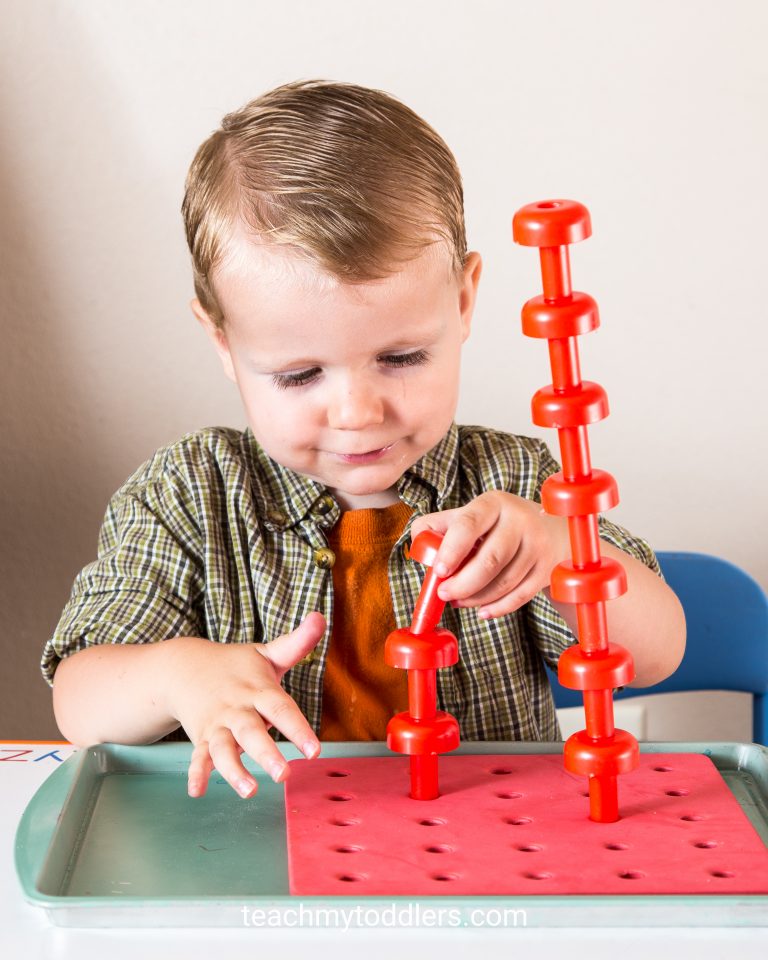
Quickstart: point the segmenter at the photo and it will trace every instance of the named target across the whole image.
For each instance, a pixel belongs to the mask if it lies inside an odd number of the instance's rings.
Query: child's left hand
[[[446,578],[438,590],[438,596],[458,607],[480,606],[478,615],[485,619],[505,615],[519,608],[548,585],[553,566],[570,556],[567,519],[547,515],[540,504],[503,491],[487,491],[463,507],[430,514],[418,519],[412,526],[412,538],[428,528],[444,535],[434,566],[437,576]]]

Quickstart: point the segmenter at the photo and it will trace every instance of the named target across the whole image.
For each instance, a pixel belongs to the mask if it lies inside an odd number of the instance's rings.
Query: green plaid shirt
[[[317,648],[285,675],[283,683],[317,732],[320,728],[324,666],[333,620],[333,585],[327,534],[340,517],[340,507],[323,486],[276,464],[262,451],[250,431],[208,427],[156,452],[111,498],[100,534],[97,560],[81,570],[52,639],[46,645],[40,667],[50,684],[60,659],[97,643],[145,643],[182,635],[205,637],[218,643],[267,642],[294,628],[315,609],[326,616],[329,628]],[[544,663],[554,666],[561,652],[575,641],[572,633],[542,593],[516,612],[497,619],[481,621],[473,609],[446,608],[442,623],[458,636],[460,660],[454,667],[438,670],[438,706],[457,717],[463,740],[555,740],[560,736]],[[477,427],[454,425],[440,443],[404,474],[398,485],[399,496],[415,511],[389,558],[389,577],[396,624],[408,626],[425,568],[405,557],[411,523],[418,516],[463,505],[481,493],[495,488],[538,501],[544,479],[559,468],[544,442]],[[658,563],[648,545],[601,517],[600,535],[658,572]]]

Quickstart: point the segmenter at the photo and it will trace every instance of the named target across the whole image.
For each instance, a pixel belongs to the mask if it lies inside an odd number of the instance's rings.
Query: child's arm
[[[283,674],[315,646],[325,631],[325,619],[313,612],[294,631],[267,644],[222,644],[195,637],[178,637],[148,644],[109,644],[90,647],[63,659],[55,672],[53,694],[54,711],[60,730],[71,742],[84,746],[102,742],[151,743],[182,725],[194,745],[188,780],[189,796],[203,795],[213,766],[242,797],[254,794],[256,783],[239,758],[244,750],[277,781],[285,779],[289,768],[267,730],[273,724],[307,756],[316,756],[321,744],[295,702],[279,685]]]
[[[503,491],[490,491],[477,497],[464,507],[428,515],[413,523],[412,536],[427,528],[445,534],[435,566],[436,573],[448,577],[438,590],[440,597],[459,607],[480,606],[479,617],[497,617],[514,611],[548,587],[552,568],[559,562],[571,558],[567,519],[544,514],[541,504]],[[620,560],[626,570],[629,592],[605,605],[610,639],[627,647],[633,655],[636,673],[635,686],[656,684],[675,671],[683,656],[685,645],[685,620],[681,605],[673,591],[649,567],[601,539],[600,552]],[[572,604],[554,604],[575,634],[577,612]],[[476,551],[455,575],[451,576],[475,547]]]

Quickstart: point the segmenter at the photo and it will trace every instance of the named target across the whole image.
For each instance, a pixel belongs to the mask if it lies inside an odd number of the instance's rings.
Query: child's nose
[[[329,426],[336,429],[357,430],[383,422],[384,403],[381,396],[364,377],[359,380],[350,378],[341,385],[329,404],[328,415]]]

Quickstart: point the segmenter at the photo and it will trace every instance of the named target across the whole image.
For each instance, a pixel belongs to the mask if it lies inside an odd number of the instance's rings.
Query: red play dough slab
[[[560,755],[443,756],[439,760],[440,798],[429,802],[410,799],[407,757],[387,757],[294,761],[285,787],[290,890],[295,895],[354,895],[768,894],[768,851],[712,762],[701,754],[643,754],[639,770],[619,778],[620,821],[603,825],[588,820],[587,781],[566,772]]]

